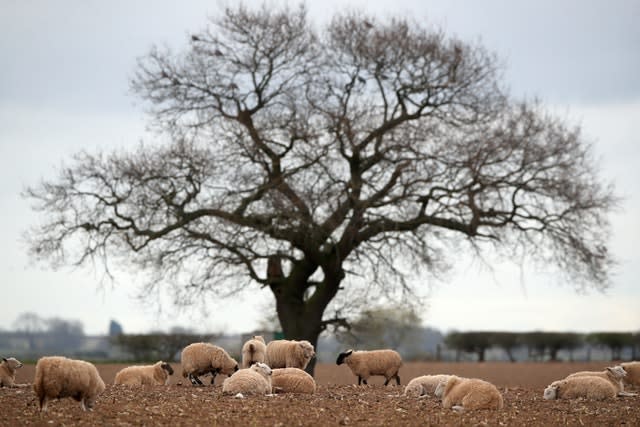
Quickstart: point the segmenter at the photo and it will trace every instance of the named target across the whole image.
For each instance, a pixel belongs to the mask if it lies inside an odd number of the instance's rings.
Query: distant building
[[[123,334],[123,329],[120,323],[114,320],[111,320],[109,326],[109,336],[115,336]]]

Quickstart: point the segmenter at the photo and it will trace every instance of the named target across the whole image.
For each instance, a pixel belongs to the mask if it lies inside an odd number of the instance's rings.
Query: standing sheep
[[[54,356],[40,358],[36,365],[33,387],[38,400],[41,411],[47,411],[48,399],[70,397],[79,401],[83,410],[92,410],[97,397],[105,390],[105,384],[94,365],[86,361],[69,359],[65,357]]]
[[[171,365],[162,361],[159,361],[153,365],[143,366],[132,366],[124,368],[117,373],[115,377],[114,384],[134,385],[164,385],[168,384],[170,375],[173,375],[174,371]]]
[[[260,395],[271,394],[272,387],[271,380],[272,371],[270,367],[263,363],[258,362],[247,369],[243,369],[239,370],[229,377],[224,380],[222,387],[222,392],[227,395],[248,394],[253,394]]]
[[[627,373],[621,365],[617,365],[612,367],[606,367],[604,371],[582,371],[571,374],[565,378],[571,378],[587,376],[595,376],[600,377],[610,382],[616,388],[618,396],[635,396],[635,393],[629,393],[624,391],[624,385],[623,380],[627,375]]]
[[[602,400],[615,398],[617,394],[617,388],[609,381],[597,376],[585,376],[579,377],[568,378],[551,383],[543,392],[543,398],[546,400],[583,398],[594,400]]]
[[[249,368],[253,364],[259,362],[264,364],[266,357],[266,345],[263,337],[258,335],[259,336],[254,336],[249,341],[245,342],[242,348],[242,368]]]
[[[384,385],[387,385],[391,379],[395,377],[398,386],[400,383],[399,370],[402,365],[402,358],[396,351],[388,349],[368,351],[355,351],[351,349],[339,354],[336,362],[337,366],[346,363],[354,374],[358,377],[358,386],[362,383],[367,384],[368,377],[377,375],[385,377]]]
[[[300,341],[290,340],[275,340],[270,342],[266,347],[266,364],[273,368],[285,368],[292,367],[301,369],[305,369],[309,362],[315,355],[314,346],[308,341],[304,340]]]
[[[407,384],[404,391],[404,395],[410,397],[416,397],[434,395],[436,388],[441,381],[446,381],[452,376],[450,375],[439,374],[441,375],[425,375],[414,378]]]
[[[442,404],[444,408],[451,408],[457,411],[481,409],[502,409],[504,405],[502,396],[496,387],[492,384],[484,380],[463,378],[453,375],[449,379],[441,381],[434,392],[435,396],[442,399]]]
[[[188,377],[193,385],[204,385],[198,377],[210,373],[212,374],[211,384],[214,384],[216,374],[221,373],[230,376],[238,369],[238,364],[223,348],[207,343],[192,343],[184,348],[181,354],[182,377]]]
[[[636,386],[640,386],[640,361],[633,361],[631,362],[626,362],[621,364],[622,368],[624,369],[627,374],[623,380],[628,384]]]
[[[20,387],[21,385],[15,384],[15,378],[16,370],[22,367],[23,365],[20,361],[12,357],[8,358],[2,358],[2,363],[0,363],[0,387]]]
[[[316,385],[314,378],[302,369],[294,368],[280,368],[272,370],[272,386],[274,393],[304,393],[311,394],[315,393]]]

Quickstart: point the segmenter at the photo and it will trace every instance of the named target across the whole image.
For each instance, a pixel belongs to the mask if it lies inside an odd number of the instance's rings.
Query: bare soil
[[[367,385],[357,386],[355,377],[345,365],[319,364],[316,368],[317,392],[313,395],[282,394],[239,399],[222,395],[220,375],[213,386],[194,387],[180,375],[180,365],[174,364],[175,373],[168,386],[132,388],[112,385],[115,373],[126,365],[96,364],[107,385],[105,392],[100,396],[93,412],[83,412],[77,402],[69,398],[50,402],[48,412],[40,414],[32,387],[14,388],[0,388],[0,426],[139,426],[143,425],[202,426],[320,426],[328,425],[407,426],[453,425],[458,426],[488,425],[493,426],[559,426],[564,425],[610,426],[617,425],[640,426],[640,397],[630,397],[601,402],[581,400],[565,401],[543,401],[541,392],[550,382],[580,370],[602,370],[607,363],[405,363],[400,372],[403,385],[416,376],[428,374],[445,373],[485,379],[497,385],[504,397],[506,407],[499,411],[469,411],[462,414],[443,409],[439,401],[432,397],[417,399],[402,396],[403,386],[382,386],[383,378],[373,377]],[[18,383],[31,383],[34,373],[34,365],[26,365],[17,372]]]

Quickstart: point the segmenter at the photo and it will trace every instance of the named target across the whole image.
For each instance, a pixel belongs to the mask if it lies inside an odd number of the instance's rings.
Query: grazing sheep
[[[439,382],[434,393],[436,397],[441,398],[443,407],[446,408],[451,408],[457,411],[481,409],[502,409],[504,405],[502,396],[496,387],[492,384],[486,381],[478,379],[463,378],[453,375],[449,379]]]
[[[315,355],[314,346],[308,341],[304,340],[300,341],[290,340],[275,340],[268,343],[266,347],[266,364],[272,368],[287,368],[292,367],[301,369],[305,369],[309,362]]]
[[[262,395],[271,394],[272,387],[271,380],[272,371],[270,367],[263,363],[257,362],[249,368],[239,370],[229,377],[224,380],[222,387],[222,391],[224,395],[251,394]]]
[[[621,365],[617,365],[613,367],[606,367],[604,371],[584,371],[573,373],[565,378],[570,378],[588,376],[595,376],[600,377],[612,383],[612,385],[616,388],[618,396],[635,396],[635,393],[629,393],[624,391],[624,385],[623,380],[627,375],[627,373]]]
[[[399,370],[402,365],[402,358],[396,351],[388,349],[368,351],[355,351],[351,349],[339,354],[336,362],[337,366],[346,363],[354,374],[358,377],[358,386],[362,383],[367,384],[368,377],[377,375],[385,377],[384,385],[387,385],[391,379],[395,377],[398,386],[400,385]]]
[[[16,370],[22,367],[23,365],[20,361],[12,357],[8,358],[2,358],[2,363],[0,363],[0,387],[19,387],[20,385],[15,384],[15,378]]]
[[[636,386],[640,386],[640,361],[634,361],[630,362],[621,363],[622,368],[624,369],[627,374],[624,379],[627,384]]]
[[[38,398],[41,411],[47,411],[48,399],[70,397],[79,401],[83,410],[92,410],[97,397],[105,390],[105,384],[94,365],[86,361],[69,359],[65,357],[55,356],[41,357],[36,365],[33,387]]]
[[[266,357],[266,345],[263,337],[258,335],[259,336],[254,336],[249,341],[245,342],[242,348],[242,368],[248,368],[253,364],[259,362],[264,364]]]
[[[280,368],[272,370],[272,377],[271,379],[273,391],[277,393],[304,393],[311,394],[315,393],[316,385],[314,378],[302,369],[294,368]]]
[[[159,361],[153,365],[143,366],[132,366],[124,368],[117,373],[115,377],[114,384],[134,385],[165,385],[169,383],[169,376],[174,374],[171,365],[162,361]]]
[[[542,397],[546,400],[583,398],[594,400],[602,400],[615,398],[617,394],[617,389],[610,381],[598,376],[584,376],[580,377],[576,377],[555,381],[545,388]]]
[[[445,375],[441,374],[439,375],[426,375],[414,378],[408,383],[404,390],[404,395],[410,397],[417,397],[434,395],[437,385],[442,381],[447,381],[452,375]]]
[[[182,375],[186,378],[188,377],[193,385],[204,385],[198,377],[210,373],[212,374],[211,384],[214,384],[216,374],[221,373],[230,376],[238,369],[238,364],[223,348],[207,343],[193,343],[185,347],[181,354]]]

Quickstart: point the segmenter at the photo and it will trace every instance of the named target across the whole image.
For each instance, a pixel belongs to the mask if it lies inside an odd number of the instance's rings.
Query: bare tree
[[[607,251],[608,214],[616,202],[612,189],[601,183],[590,149],[578,129],[547,113],[539,102],[515,102],[501,85],[497,58],[478,44],[469,44],[403,18],[384,20],[353,14],[337,15],[325,28],[317,29],[307,21],[305,7],[249,9],[241,6],[225,10],[208,28],[190,37],[184,53],[154,48],[141,61],[132,82],[132,91],[149,104],[151,120],[163,142],[141,145],[135,152],[103,154],[80,153],[61,171],[60,176],[25,191],[45,220],[28,234],[32,256],[52,261],[54,265],[102,262],[108,272],[113,262],[155,273],[149,281],[149,287],[168,285],[178,302],[232,293],[254,283],[272,290],[278,315],[285,337],[317,341],[318,335],[330,325],[343,324],[348,311],[329,304],[339,300],[347,305],[355,295],[411,300],[414,291],[408,279],[421,272],[436,273],[445,269],[450,242],[471,247],[476,254],[493,253],[554,264],[577,286],[607,287],[612,258]]]

